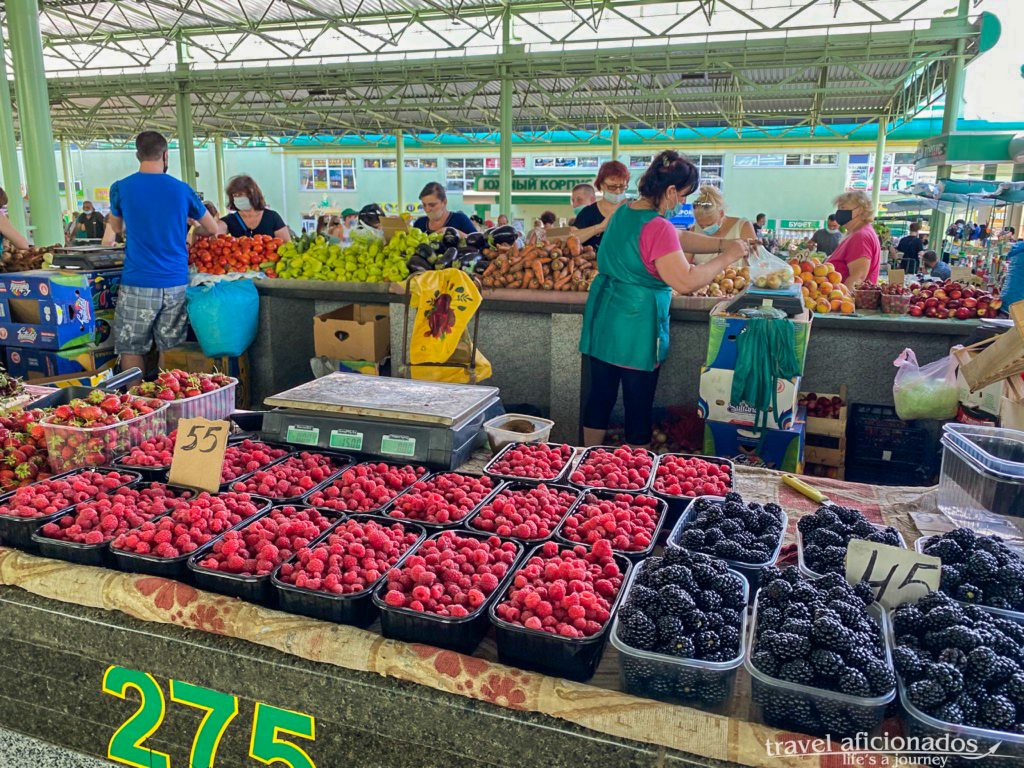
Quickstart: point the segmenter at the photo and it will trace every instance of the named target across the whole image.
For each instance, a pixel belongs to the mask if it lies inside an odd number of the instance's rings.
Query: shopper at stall
[[[693,204],[695,223],[690,229],[695,232],[728,240],[742,239],[748,241],[756,239],[753,225],[748,220],[726,215],[724,198],[719,190],[711,185],[705,185],[700,188],[699,193]],[[715,254],[694,254],[694,262],[698,264],[704,263],[714,258]]]
[[[831,214],[827,217],[826,226],[816,231],[808,241],[808,245],[812,246],[819,252],[829,256],[835,251],[841,241],[843,236],[834,214]]]
[[[595,188],[602,193],[602,198],[578,210],[573,226],[577,235],[583,244],[598,248],[604,231],[612,214],[626,201],[626,191],[630,178],[629,171],[623,163],[616,161],[609,161],[602,164],[595,180]]]
[[[877,283],[881,259],[881,248],[879,238],[872,225],[875,217],[875,212],[870,198],[864,191],[850,191],[839,195],[834,202],[837,207],[835,214],[837,223],[846,229],[846,236],[827,261],[843,277],[843,283],[852,289],[861,282]]]
[[[596,202],[596,192],[594,186],[589,183],[580,183],[575,185],[571,191],[571,204],[574,215],[578,215],[582,209]]]
[[[941,280],[947,280],[951,278],[951,269],[950,265],[940,260],[937,253],[932,250],[922,252],[923,273],[929,276]]]
[[[263,194],[253,177],[246,175],[238,175],[230,180],[226,189],[230,213],[222,218],[219,227],[220,233],[236,237],[260,235],[269,235],[286,242],[291,240],[290,231],[282,218],[277,212],[267,208]]]
[[[209,236],[201,230],[198,222],[189,217],[188,222],[189,229],[186,240],[190,247],[198,237],[205,237]],[[215,205],[211,201],[207,200],[202,202],[205,208],[215,220],[219,217],[219,213]]]
[[[131,234],[126,246],[113,332],[116,353],[120,355],[122,368],[138,367],[144,370],[144,357],[155,343],[161,355],[161,368],[164,351],[183,344],[186,334],[185,289],[188,283],[187,221],[192,218],[206,234],[215,235],[218,230],[217,222],[190,186],[168,174],[168,145],[164,136],[155,131],[143,131],[136,138],[136,155],[139,161],[139,171],[114,183],[110,189],[110,213],[103,239],[103,245],[113,245],[117,234],[127,225]]]
[[[96,211],[91,201],[84,201],[81,214],[77,217],[75,225],[75,238],[98,239],[102,238],[105,228],[105,224],[103,215]]]
[[[649,444],[652,432],[652,406],[660,368],[667,355],[669,340],[669,308],[673,289],[688,294],[711,283],[717,273],[748,254],[749,246],[744,240],[730,240],[689,232],[678,232],[666,217],[698,187],[699,171],[691,162],[672,149],[658,153],[638,184],[639,199],[618,208],[609,220],[598,256],[598,274],[590,287],[579,348],[584,357],[584,402],[582,420],[585,445],[602,444],[621,383],[625,412],[625,441],[637,446]],[[683,252],[714,253],[715,257],[704,265],[694,265]]]
[[[5,212],[0,212],[0,248],[2,248],[4,241],[7,240],[11,242],[14,248],[22,250],[26,249],[30,247],[28,240],[16,229],[9,219]],[[0,187],[0,208],[5,210],[9,202],[6,192]]]
[[[509,223],[509,219],[507,215],[503,214],[499,214],[497,218],[497,226],[507,226]]]
[[[910,223],[908,234],[900,239],[895,246],[889,245],[889,257],[893,260],[901,258],[901,268],[908,273],[916,273],[919,263],[919,258],[924,249],[924,245],[920,232],[922,226],[920,221]]]
[[[758,213],[755,218],[753,226],[755,233],[758,238],[762,237],[762,232],[766,224],[766,213]]]
[[[532,245],[541,242],[547,239],[547,232],[555,226],[557,218],[554,212],[550,211],[545,211],[541,215],[534,223],[534,228],[526,235],[526,245]]]
[[[358,223],[358,212],[351,208],[347,208],[342,211],[341,218],[342,222],[340,228],[339,236],[341,240],[346,241],[350,240],[350,234],[352,230]]]
[[[413,225],[417,229],[427,233],[439,231],[450,227],[464,234],[471,234],[478,231],[471,220],[463,212],[449,211],[447,207],[447,195],[443,186],[436,182],[430,182],[420,191],[419,199],[426,215],[417,218]]]

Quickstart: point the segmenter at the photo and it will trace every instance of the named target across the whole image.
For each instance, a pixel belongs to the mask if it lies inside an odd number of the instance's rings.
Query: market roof
[[[756,133],[760,125],[810,127],[827,135],[830,125],[906,121],[941,93],[959,39],[970,58],[979,51],[980,24],[942,16],[949,0],[550,0],[496,2],[473,0],[41,0],[41,21],[55,135],[81,142],[131,136],[144,126],[175,132],[175,92],[189,91],[196,135],[263,136],[404,132],[420,135],[498,131],[500,81],[504,76],[514,83],[513,121],[516,131],[598,131],[614,124],[635,128],[709,128]]]

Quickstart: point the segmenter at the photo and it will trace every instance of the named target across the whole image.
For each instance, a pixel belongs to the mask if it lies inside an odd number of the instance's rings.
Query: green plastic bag
[[[920,368],[913,351],[907,347],[893,363],[898,368],[893,387],[893,395],[897,414],[902,420],[923,419],[947,420],[956,417],[959,400],[959,394],[956,376],[958,364],[952,354]]]

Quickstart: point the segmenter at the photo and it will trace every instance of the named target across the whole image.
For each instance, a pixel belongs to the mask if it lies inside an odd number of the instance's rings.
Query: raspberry
[[[275,500],[286,499],[301,496],[325,480],[341,468],[343,464],[333,456],[318,453],[302,452],[257,471],[248,478],[232,484],[231,489],[238,492],[246,492],[260,494]]]
[[[159,435],[149,438],[133,448],[119,460],[120,464],[128,467],[159,468],[166,468],[170,466],[173,455],[176,436],[176,430],[168,435]]]
[[[421,466],[406,465],[401,467],[384,463],[365,463],[348,468],[329,484],[308,497],[307,503],[321,508],[354,512],[369,512],[384,506],[426,473],[426,469]]]
[[[106,470],[81,470],[73,474],[59,479],[46,479],[31,485],[18,488],[4,504],[0,506],[0,515],[24,518],[36,518],[55,514],[76,504],[96,498],[102,493],[114,491],[119,487],[132,481],[135,477],[122,473]]]
[[[723,496],[731,490],[732,484],[731,472],[728,465],[713,462],[697,457],[690,457],[674,454],[667,454],[660,457],[653,486],[654,492],[667,495],[693,497],[702,495]]]
[[[409,519],[435,525],[446,525],[460,521],[476,507],[493,488],[493,482],[488,476],[481,477],[452,473],[444,473],[414,483],[411,488],[397,499],[395,503],[387,512],[389,516],[401,519]]]
[[[245,474],[257,470],[286,455],[287,451],[283,449],[273,447],[261,442],[247,439],[228,447],[225,452],[221,479],[222,483],[230,482]]]
[[[574,454],[573,448],[566,444],[534,443],[527,444],[514,444],[501,453],[490,465],[486,471],[492,475],[540,480],[553,480],[559,476]]]
[[[540,483],[537,487],[510,484],[479,510],[468,523],[469,527],[489,533],[495,533],[500,536],[531,540],[544,539],[551,535],[558,523],[578,497],[575,493],[557,490]]]
[[[582,504],[563,522],[559,530],[559,535],[568,541],[592,544],[602,540],[610,541],[613,549],[632,552],[643,551],[651,546],[654,534],[662,515],[658,500],[651,496],[622,494],[612,496],[589,493]]]
[[[595,448],[588,450],[582,462],[570,475],[570,482],[578,486],[607,488],[617,490],[640,490],[646,487],[650,478],[654,455],[651,451],[624,446],[615,449]]]
[[[112,492],[102,492],[96,499],[80,503],[69,513],[56,520],[53,527],[47,526],[41,531],[42,535],[50,538],[84,544],[101,544],[173,508],[178,499],[177,494],[160,483],[154,483],[142,489],[119,488]],[[133,537],[132,547],[138,542],[138,537]],[[98,523],[101,530],[91,531]],[[94,533],[98,533],[101,537],[97,540]],[[86,541],[91,536],[92,541]]]

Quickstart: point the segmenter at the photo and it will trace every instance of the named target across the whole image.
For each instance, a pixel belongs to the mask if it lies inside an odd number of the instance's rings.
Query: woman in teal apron
[[[725,240],[689,232],[678,232],[667,219],[698,186],[700,173],[695,166],[672,149],[658,153],[638,184],[640,199],[617,209],[610,219],[598,252],[598,274],[590,287],[579,348],[584,357],[584,402],[582,417],[585,445],[602,444],[621,383],[625,413],[625,443],[637,446],[648,445],[652,431],[652,407],[660,366],[667,354],[669,339],[669,308],[673,290],[687,294],[710,284],[719,272],[748,254],[748,244],[741,240]],[[691,252],[716,254],[702,265],[692,265],[683,253],[683,249]]]
[[[15,249],[22,250],[28,249],[30,245],[28,241],[14,226],[4,211],[0,213],[0,249],[2,249],[4,240],[9,240]],[[6,192],[0,187],[0,209],[5,209],[9,202]]]

